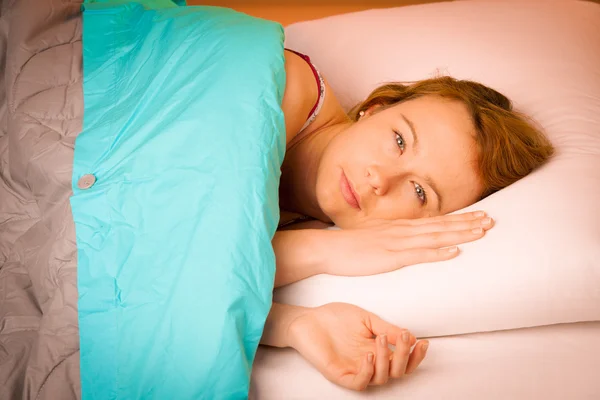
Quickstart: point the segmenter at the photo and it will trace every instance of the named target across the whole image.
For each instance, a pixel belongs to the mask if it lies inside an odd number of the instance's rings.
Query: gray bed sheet
[[[83,111],[82,94],[80,1],[56,0],[3,0],[0,4],[0,321],[0,399],[68,399],[80,397],[77,313],[77,290],[75,233],[69,203],[74,141],[81,129]]]

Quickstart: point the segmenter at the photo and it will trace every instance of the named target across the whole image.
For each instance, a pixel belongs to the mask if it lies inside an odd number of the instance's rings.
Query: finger
[[[481,228],[476,228],[470,230],[458,231],[442,232],[422,234],[411,237],[407,237],[397,241],[398,250],[424,248],[441,248],[474,241],[480,239],[485,235],[485,231]]]
[[[390,370],[390,376],[393,378],[399,378],[403,376],[405,372],[409,360],[411,345],[411,335],[406,329],[401,335],[399,340],[396,344],[396,346],[393,357],[391,361]]]
[[[399,251],[400,252],[392,251],[389,252],[389,261],[387,264],[387,270],[381,270],[381,272],[387,272],[396,270],[406,266],[424,263],[429,263],[442,261],[451,259],[457,256],[460,252],[459,248],[455,246],[451,246],[451,247],[438,249],[436,248],[422,248]],[[395,335],[393,340],[389,338],[390,343],[395,343]],[[381,331],[385,331],[383,328]]]
[[[341,385],[350,389],[355,390],[361,391],[366,389],[373,376],[375,370],[373,361],[375,356],[370,352],[364,356],[362,361],[360,370],[356,375],[350,374],[343,376],[340,382]]]
[[[487,214],[483,211],[479,210],[479,211],[457,214],[436,216],[434,217],[413,219],[408,222],[412,225],[428,224],[434,222],[439,222],[450,221],[448,222],[457,221],[467,221],[475,219],[483,218]]]
[[[371,381],[372,384],[377,385],[382,385],[388,382],[389,376],[389,351],[388,345],[387,336],[388,335],[384,334],[376,337],[377,345],[375,365],[375,372]]]
[[[397,253],[396,252],[396,258],[389,270],[394,270],[405,266],[418,264],[442,261],[451,259],[457,256],[460,252],[459,248],[455,246],[451,246],[451,247],[439,249],[430,249],[426,248],[407,250]]]
[[[472,229],[481,228],[485,230],[490,230],[493,226],[494,222],[492,218],[486,216],[484,217],[467,220],[453,221],[438,221],[425,224],[421,224],[407,228],[410,230],[410,234],[413,235],[438,232],[459,231],[467,231]]]
[[[395,224],[398,226],[416,226],[425,225],[438,222],[454,222],[469,221],[484,218],[487,214],[482,211],[475,211],[466,213],[449,215],[444,215],[426,218],[404,219],[393,220],[372,218],[357,225],[352,227],[353,228],[386,227],[387,228],[391,224]]]
[[[397,345],[401,338],[402,333],[407,330],[399,327],[395,325],[391,324],[374,314],[370,313],[369,317],[368,326],[371,331],[377,336],[381,335],[386,334],[388,343],[393,345]],[[409,342],[411,347],[416,343],[416,337],[409,332]]]
[[[421,363],[426,355],[429,344],[429,341],[425,340],[421,340],[416,344],[414,349],[409,359],[407,364],[405,374],[411,374]]]
[[[370,314],[369,321],[369,327],[372,332],[377,336],[381,335],[386,334],[388,344],[396,345],[397,341],[400,340],[400,336],[404,330],[404,329],[389,323],[381,318],[374,314]]]

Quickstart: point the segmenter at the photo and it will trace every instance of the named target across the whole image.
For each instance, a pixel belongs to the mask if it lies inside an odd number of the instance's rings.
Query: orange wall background
[[[285,26],[295,22],[326,17],[327,16],[365,10],[375,8],[385,8],[419,4],[432,3],[452,0],[327,0],[213,0],[187,0],[188,5],[209,5],[233,8],[238,11],[261,18],[269,19],[279,22]],[[543,7],[556,0],[539,0]],[[600,0],[588,0],[596,3],[600,3]],[[521,0],[504,0],[517,2]]]
[[[326,17],[327,16],[365,10],[375,8],[385,8],[416,4],[422,4],[442,1],[444,0],[375,0],[371,1],[361,0],[307,0],[303,1],[267,0],[210,0],[206,1],[198,0],[187,0],[188,5],[206,5],[226,7],[232,8],[238,11],[257,17],[276,21],[285,26],[295,22]]]

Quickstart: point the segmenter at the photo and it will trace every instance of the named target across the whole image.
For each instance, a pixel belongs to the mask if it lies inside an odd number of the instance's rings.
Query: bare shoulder
[[[289,143],[297,135],[307,119],[311,110],[318,99],[318,90],[314,75],[308,63],[295,53],[285,50],[286,85],[282,102],[282,109],[285,117],[286,133],[286,143]],[[342,118],[346,116],[327,81],[326,77],[323,76],[325,83],[325,97],[324,102],[319,113],[312,123],[305,130],[307,134]]]

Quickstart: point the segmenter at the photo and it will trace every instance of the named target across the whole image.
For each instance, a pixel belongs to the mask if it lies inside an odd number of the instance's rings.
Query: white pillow
[[[356,304],[412,331],[417,336],[433,336],[499,330],[580,321],[600,321],[600,5],[586,2],[483,2],[467,1],[367,11],[294,24],[286,29],[286,46],[308,54],[327,79],[346,110],[367,96],[371,90],[386,81],[410,81],[431,77],[441,72],[458,78],[475,80],[499,90],[514,101],[515,106],[540,122],[559,153],[546,166],[511,186],[464,210],[484,209],[496,220],[496,225],[482,240],[460,246],[462,253],[452,261],[411,266],[391,273],[368,277],[350,278],[320,275],[280,289],[274,296],[277,301],[308,306],[340,301]]]

